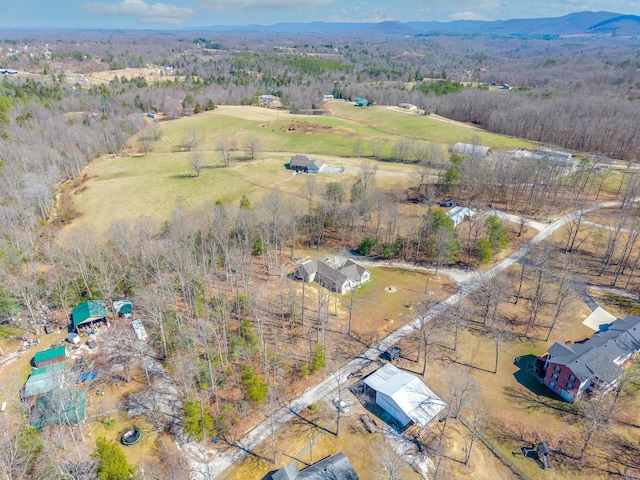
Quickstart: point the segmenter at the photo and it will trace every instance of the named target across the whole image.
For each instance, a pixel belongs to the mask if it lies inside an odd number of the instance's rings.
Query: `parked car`
[[[351,410],[350,409],[349,405],[344,401],[339,398],[335,398],[332,400],[332,404],[336,407],[336,409],[342,413],[347,413]]]

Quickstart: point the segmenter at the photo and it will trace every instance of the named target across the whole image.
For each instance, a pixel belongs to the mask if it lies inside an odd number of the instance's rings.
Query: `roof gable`
[[[619,364],[621,360],[640,349],[640,316],[629,316],[624,319],[618,319],[611,324],[606,331],[596,333],[584,343],[577,343],[570,346],[557,342],[552,345],[548,352],[550,356],[549,363],[568,366],[582,382],[594,374],[600,378],[610,383],[616,380],[623,371]]]
[[[347,282],[354,284],[362,281],[364,275],[368,270],[349,259],[335,258],[322,259],[312,260],[305,262],[298,267],[298,274],[308,277],[315,273],[318,281],[328,288],[334,290],[340,287],[344,287]]]
[[[399,369],[392,364],[388,364],[364,379],[364,383],[378,392],[390,398],[404,414],[420,426],[426,425],[439,413],[445,408],[446,404],[438,397],[417,377]]]
[[[38,363],[47,361],[56,358],[66,356],[66,347],[64,345],[52,348],[38,352],[34,355],[34,363]]]
[[[107,312],[105,304],[103,300],[88,300],[75,307],[72,311],[72,316],[74,327],[82,323],[107,317]]]
[[[294,463],[284,467],[271,474],[271,480],[325,480],[329,479],[336,480],[360,480],[349,460],[343,453],[339,452],[315,463],[299,471]]]
[[[476,212],[467,207],[459,206],[455,206],[450,210],[445,213],[450,218],[461,217],[459,216],[468,217],[472,217],[476,215]]]
[[[349,460],[343,453],[339,452],[320,461],[300,471],[295,480],[324,480],[328,479],[337,480],[360,480]]]

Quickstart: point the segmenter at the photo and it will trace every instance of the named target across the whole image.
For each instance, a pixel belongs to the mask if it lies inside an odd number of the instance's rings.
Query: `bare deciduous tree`
[[[245,141],[245,149],[247,152],[248,156],[251,160],[255,159],[256,154],[258,153],[261,147],[261,143],[258,137],[254,136],[249,136]]]

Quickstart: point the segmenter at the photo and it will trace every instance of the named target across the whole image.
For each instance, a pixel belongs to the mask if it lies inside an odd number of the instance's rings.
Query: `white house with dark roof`
[[[538,368],[543,380],[544,384],[567,401],[573,402],[590,393],[597,392],[606,393],[615,388],[620,378],[633,359],[640,351],[640,316],[629,316],[623,319],[618,319],[612,323],[603,331],[598,332],[584,342],[570,344],[557,342],[552,345],[546,353],[538,358]]]
[[[313,173],[320,173],[324,170],[326,166],[326,162],[322,159],[319,158],[315,159],[311,159],[305,155],[296,155],[292,156],[288,165],[288,168],[296,172]]]
[[[419,427],[423,428],[435,421],[446,407],[446,403],[436,395],[417,377],[401,370],[390,362],[364,379],[363,383],[375,391],[376,404],[386,412],[404,428],[414,423]]]
[[[295,270],[294,277],[305,282],[311,282],[315,281],[328,289],[342,294],[346,293],[370,280],[370,274],[368,270],[349,259],[337,257],[322,259],[310,260],[303,263]]]
[[[477,213],[475,211],[467,207],[459,206],[455,206],[450,210],[445,213],[450,218],[451,218],[454,224],[454,228],[456,227],[466,219],[474,217]]]

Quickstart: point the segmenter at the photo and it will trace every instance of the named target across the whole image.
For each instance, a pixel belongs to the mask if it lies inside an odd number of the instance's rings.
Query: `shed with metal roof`
[[[105,303],[103,300],[88,300],[75,307],[72,311],[72,317],[73,325],[77,327],[82,324],[88,323],[106,318],[107,314]]]
[[[424,427],[436,420],[447,405],[437,396],[417,377],[401,370],[392,364],[387,364],[366,378],[362,381],[376,393],[376,403],[394,418],[402,427],[406,427],[413,423],[420,427]]]
[[[52,348],[38,352],[34,356],[33,361],[33,365],[37,368],[43,367],[57,363],[63,362],[68,358],[68,354],[65,346],[62,345],[57,347]]]

